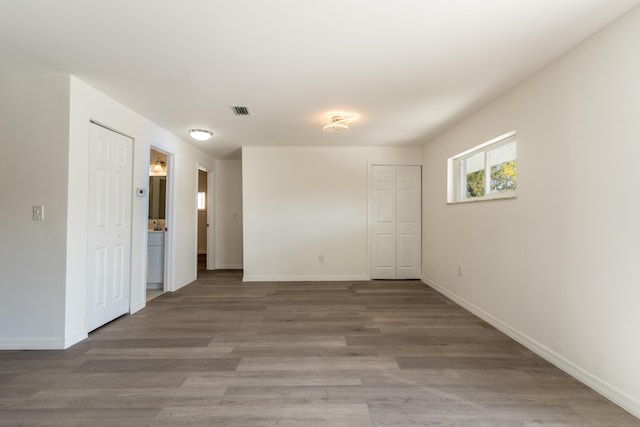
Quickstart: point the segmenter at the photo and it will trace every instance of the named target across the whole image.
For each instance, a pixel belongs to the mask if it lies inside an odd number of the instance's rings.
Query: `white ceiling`
[[[636,0],[173,0],[0,0],[0,74],[70,73],[187,140],[188,127],[210,128],[215,135],[210,142],[191,142],[216,157],[237,156],[242,145],[331,146],[420,145],[469,112],[508,89],[640,2]],[[327,113],[336,110],[358,113],[360,121],[346,132],[330,134],[322,131]],[[249,106],[250,117],[235,117],[230,105]]]

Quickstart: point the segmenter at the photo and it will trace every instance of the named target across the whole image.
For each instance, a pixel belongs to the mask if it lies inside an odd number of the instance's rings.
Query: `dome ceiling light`
[[[323,127],[323,130],[329,132],[336,132],[346,130],[348,129],[348,127],[356,122],[356,118],[354,116],[347,113],[337,112],[327,114],[329,123]]]
[[[194,139],[198,140],[199,141],[205,141],[209,140],[213,136],[213,132],[209,130],[203,129],[190,129],[189,131],[189,135]]]

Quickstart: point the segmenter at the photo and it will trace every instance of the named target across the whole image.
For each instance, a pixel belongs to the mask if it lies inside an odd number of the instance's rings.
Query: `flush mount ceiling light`
[[[189,135],[193,138],[200,141],[205,141],[209,140],[213,136],[213,132],[209,130],[201,129],[190,129],[189,131]]]
[[[328,119],[329,123],[323,127],[323,130],[329,132],[336,132],[349,129],[347,128],[356,122],[356,118],[352,115],[346,113],[336,112],[328,114]]]

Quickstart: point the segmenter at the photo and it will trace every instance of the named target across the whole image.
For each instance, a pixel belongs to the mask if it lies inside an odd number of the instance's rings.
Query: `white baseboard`
[[[216,265],[215,268],[217,270],[239,270],[243,269],[243,265],[241,264],[224,264],[220,265]]]
[[[130,307],[130,311],[129,314],[131,315],[141,310],[146,307],[146,302],[141,302]]]
[[[640,400],[621,390],[582,368],[546,346],[500,320],[468,301],[449,291],[435,282],[423,276],[420,280],[424,283],[493,326],[546,360],[594,390],[636,417],[640,418]]]
[[[79,330],[72,334],[67,338],[65,340],[64,347],[65,349],[70,347],[87,338],[88,338],[88,336],[87,332],[83,330]]]
[[[273,276],[251,275],[245,275],[243,278],[243,282],[316,282],[339,281],[368,281],[369,277],[365,275],[286,275],[282,276],[278,275]]]
[[[188,285],[196,281],[196,277],[195,277],[179,282],[176,282],[175,288],[171,290],[167,290],[170,292],[176,291],[183,287]]]
[[[16,338],[12,339],[0,339],[0,350],[61,350],[65,348],[65,343],[63,339],[51,338]]]

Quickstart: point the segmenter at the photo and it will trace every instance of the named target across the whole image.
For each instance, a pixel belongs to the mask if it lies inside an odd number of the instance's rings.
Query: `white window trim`
[[[448,177],[447,204],[472,203],[494,200],[514,199],[517,195],[517,189],[509,190],[497,193],[490,193],[486,188],[483,196],[469,198],[465,197],[466,191],[461,184],[464,180],[465,173],[461,165],[463,160],[479,153],[483,153],[485,157],[485,166],[487,162],[486,156],[490,150],[488,148],[494,149],[515,141],[516,131],[511,131],[456,155],[448,159]],[[490,186],[490,176],[485,176],[485,183],[486,187]],[[489,174],[489,168],[485,168],[486,174]]]

